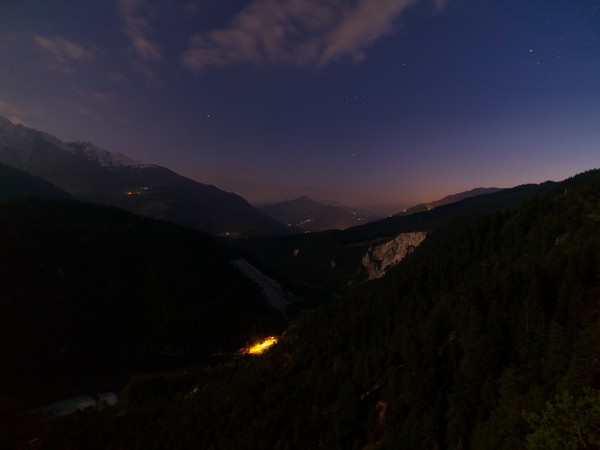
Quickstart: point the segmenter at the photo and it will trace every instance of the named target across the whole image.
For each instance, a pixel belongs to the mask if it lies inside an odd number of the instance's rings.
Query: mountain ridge
[[[412,214],[392,216],[387,218],[342,230],[334,230],[285,236],[269,236],[247,239],[236,243],[255,258],[255,263],[282,282],[292,286],[300,293],[304,288],[316,295],[325,291],[330,293],[343,291],[366,279],[366,272],[362,264],[362,259],[370,247],[380,245],[393,240],[401,234],[411,232],[428,232],[448,226],[456,226],[477,216],[514,208],[533,197],[553,191],[557,185],[554,181],[540,184],[528,184],[500,190],[491,194],[475,196],[429,210]]]
[[[316,201],[305,195],[296,198],[261,206],[258,208],[263,212],[279,222],[287,225],[288,227],[306,231],[323,231],[333,229],[344,229],[379,219],[375,214],[353,208],[337,205],[324,204]]]
[[[81,200],[115,206],[141,215],[165,220],[216,234],[232,235],[259,234],[287,231],[285,227],[255,208],[239,195],[184,177],[164,167],[135,161],[125,155],[109,152],[85,141],[66,143],[47,133],[15,124],[4,118],[0,118],[0,162],[48,180]]]
[[[437,207],[453,203],[469,198],[481,195],[491,194],[499,191],[502,189],[493,187],[487,188],[479,187],[466,191],[448,195],[438,200],[430,202],[422,203],[416,205],[396,214],[398,216],[402,215],[415,214],[413,213],[428,211]]]

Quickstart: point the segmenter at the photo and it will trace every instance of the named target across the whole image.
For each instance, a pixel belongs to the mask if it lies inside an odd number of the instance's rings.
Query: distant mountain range
[[[491,187],[493,188],[477,188],[464,192],[446,196],[439,200],[427,203],[422,203],[405,210],[395,215],[405,215],[428,211],[437,207],[457,202],[465,199],[482,195],[491,194],[499,191],[499,188]]]
[[[79,199],[118,207],[141,215],[160,219],[206,231],[214,234],[247,235],[287,231],[285,227],[252,206],[239,195],[223,191],[211,185],[205,185],[177,174],[166,168],[135,161],[119,153],[112,153],[99,148],[88,142],[77,142],[67,143],[49,134],[12,123],[8,120],[0,117],[0,162],[17,168],[47,180]]]
[[[281,202],[260,207],[260,210],[275,220],[286,225],[291,228],[295,228],[305,231],[321,231],[331,229],[344,229],[380,219],[376,215],[365,211],[340,206],[326,205],[315,201],[306,196],[302,196],[295,199]]]
[[[303,231],[313,232],[334,229],[340,230],[378,220],[379,216],[366,211],[335,205],[322,204],[304,196],[295,199],[255,208],[239,195],[223,191],[215,186],[203,184],[180,175],[164,167],[133,160],[125,155],[104,150],[89,142],[65,142],[45,132],[14,124],[5,118],[0,117],[0,163],[17,168],[45,180],[77,199],[118,207],[140,215],[164,220],[202,230],[214,234],[233,236],[255,236]],[[447,196],[435,202],[419,204],[396,215],[407,215],[428,210],[475,196],[497,192],[498,188],[478,188],[470,191]],[[31,197],[47,198],[43,194]],[[46,187],[48,194],[53,189]]]
[[[394,242],[403,233],[436,233],[448,227],[454,227],[475,217],[517,207],[525,201],[537,195],[545,194],[554,189],[556,184],[551,181],[539,185],[531,184],[507,189],[495,190],[490,194],[475,195],[421,212],[393,216],[345,230],[331,230],[323,232],[286,236],[269,236],[252,239],[245,239],[238,243],[245,251],[251,255],[261,268],[300,293],[308,292],[308,296],[315,296],[325,292],[341,292],[355,284],[364,281],[370,276],[365,265],[365,259],[371,252],[389,245],[389,251],[393,253],[397,250],[402,251],[401,246],[396,249]],[[393,254],[382,259],[391,261],[396,260]],[[445,198],[456,198],[462,194]],[[475,190],[470,192],[481,192],[484,190]]]

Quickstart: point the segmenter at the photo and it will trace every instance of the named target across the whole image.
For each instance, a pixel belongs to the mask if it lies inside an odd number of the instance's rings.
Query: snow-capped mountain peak
[[[153,166],[132,159],[120,153],[113,153],[100,148],[89,142],[73,142],[65,143],[53,135],[13,123],[7,119],[0,116],[0,160],[6,163],[18,165],[24,164],[29,158],[36,138],[40,138],[62,151],[77,155],[106,168],[133,167],[149,167]]]
[[[67,143],[67,146],[74,152],[84,154],[87,159],[104,167],[145,167],[149,166],[142,162],[134,160],[120,153],[115,153],[102,149],[87,141],[76,141]]]

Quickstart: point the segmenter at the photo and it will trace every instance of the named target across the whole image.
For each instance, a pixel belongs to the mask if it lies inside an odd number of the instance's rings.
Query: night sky
[[[600,165],[600,1],[594,0],[135,0],[1,0],[0,5],[0,115],[68,140],[88,140],[109,151],[121,152],[137,160],[163,165],[191,178],[237,193],[255,203],[293,198],[302,194],[355,206],[409,205],[477,187],[508,187],[527,182],[556,181]]]

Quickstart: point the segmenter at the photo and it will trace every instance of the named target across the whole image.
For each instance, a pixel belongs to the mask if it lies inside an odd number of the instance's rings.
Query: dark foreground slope
[[[0,204],[0,287],[0,412],[74,392],[97,379],[115,380],[114,376],[132,370],[156,370],[205,360],[214,353],[234,351],[256,336],[272,333],[282,328],[284,322],[265,302],[258,288],[230,265],[231,252],[204,233],[141,217],[112,208],[79,203],[35,200],[15,200]]]
[[[16,198],[39,198],[57,200],[73,200],[72,196],[44,179],[30,175],[17,169],[1,164],[0,165],[0,202]]]
[[[257,360],[240,360],[187,374],[158,377],[133,384],[119,406],[98,412],[92,411],[29,429],[21,439],[35,438],[39,448],[128,448],[309,449],[494,449],[599,448],[600,444],[600,241],[600,172],[592,171],[561,183],[553,193],[533,200],[516,210],[475,219],[459,228],[438,230],[386,277],[366,284],[348,297],[320,309],[291,327],[276,348]]]

